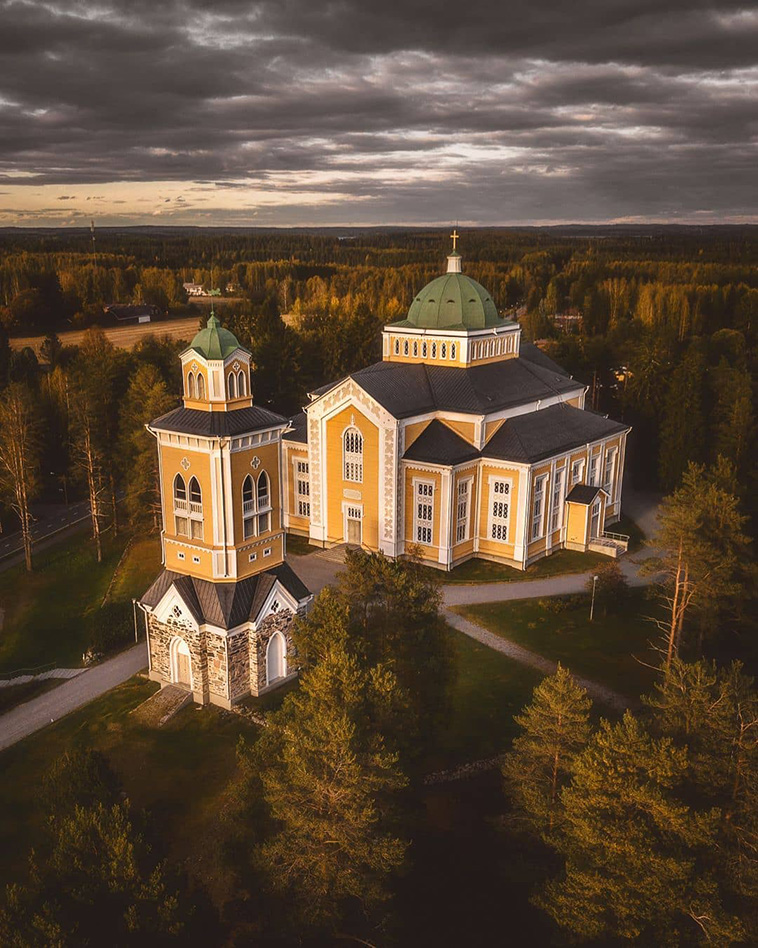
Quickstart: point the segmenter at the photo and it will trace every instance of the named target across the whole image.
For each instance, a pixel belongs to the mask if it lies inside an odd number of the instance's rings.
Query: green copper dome
[[[503,322],[489,293],[482,285],[460,272],[448,272],[425,286],[416,297],[409,308],[407,319],[393,324],[398,327],[413,327],[427,329],[474,330],[501,326]]]
[[[220,360],[224,359],[237,349],[241,347],[233,333],[222,327],[215,315],[211,314],[205,327],[197,333],[189,347],[196,351],[208,360]]]

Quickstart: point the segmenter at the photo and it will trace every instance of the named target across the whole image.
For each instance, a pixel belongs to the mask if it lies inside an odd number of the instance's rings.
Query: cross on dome
[[[451,235],[450,235],[452,239],[453,243],[453,249],[455,252],[456,248],[457,240],[459,239],[459,235],[456,228],[454,228],[454,229]]]

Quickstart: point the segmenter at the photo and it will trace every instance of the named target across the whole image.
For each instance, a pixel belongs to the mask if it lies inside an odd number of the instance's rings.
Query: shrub
[[[90,647],[93,652],[104,654],[120,649],[132,642],[134,638],[133,608],[131,602],[114,602],[106,604],[100,608],[93,618]]]

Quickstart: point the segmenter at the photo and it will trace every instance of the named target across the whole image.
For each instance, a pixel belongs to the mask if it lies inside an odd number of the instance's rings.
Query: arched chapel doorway
[[[279,632],[275,632],[271,637],[267,646],[266,659],[266,681],[267,685],[272,683],[281,678],[286,677],[286,643],[283,635]]]
[[[173,683],[186,688],[192,691],[192,677],[190,651],[186,642],[181,637],[177,636],[172,640],[170,649],[171,669],[171,679]]]

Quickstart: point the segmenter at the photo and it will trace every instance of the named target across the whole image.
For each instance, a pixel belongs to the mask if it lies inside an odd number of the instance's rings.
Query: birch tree
[[[102,562],[102,536],[107,495],[107,484],[104,471],[104,455],[102,447],[102,433],[99,423],[99,413],[91,392],[80,384],[74,384],[71,391],[72,431],[71,459],[73,468],[79,473],[86,485],[92,526],[92,534],[95,545],[97,562]]]
[[[0,401],[0,488],[8,503],[20,520],[26,570],[32,571],[32,539],[31,534],[32,518],[29,505],[39,486],[40,424],[39,417],[28,388],[20,383],[13,383],[8,387]]]

